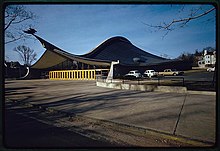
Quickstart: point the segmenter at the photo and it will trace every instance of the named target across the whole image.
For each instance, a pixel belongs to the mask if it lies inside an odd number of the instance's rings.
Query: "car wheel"
[[[176,76],[178,74],[174,73],[173,76]]]

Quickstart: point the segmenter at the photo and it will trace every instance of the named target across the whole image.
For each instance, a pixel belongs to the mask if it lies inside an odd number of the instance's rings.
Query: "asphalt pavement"
[[[96,147],[94,148],[101,147],[114,147],[118,145],[107,142],[104,142],[99,140],[95,140],[88,137],[83,136],[79,134],[61,127],[56,127],[41,121],[36,118],[32,114],[38,114],[43,111],[34,109],[16,108],[9,108],[8,105],[5,114],[5,130],[4,134],[5,134],[4,144],[6,148],[62,148],[89,148]]]
[[[184,75],[185,80],[192,81],[211,81],[213,80],[214,72],[207,72],[205,69],[201,71],[200,70],[197,72],[186,72]]]
[[[214,144],[216,140],[216,96],[212,95],[179,93],[147,92],[124,90],[120,90],[97,87],[94,81],[62,81],[40,80],[21,80],[17,81],[6,81],[5,92],[6,99],[14,100],[60,111],[66,112],[70,114],[76,114],[88,117],[123,123],[134,126],[137,126],[176,136],[182,136],[187,138]]]

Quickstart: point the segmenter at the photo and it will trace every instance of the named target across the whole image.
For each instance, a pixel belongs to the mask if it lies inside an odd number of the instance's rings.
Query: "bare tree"
[[[143,23],[149,27],[156,29],[155,31],[161,30],[165,32],[164,37],[170,32],[178,28],[182,28],[186,26],[189,22],[196,20],[214,11],[215,9],[214,5],[212,8],[204,10],[205,9],[201,6],[197,7],[192,9],[188,11],[188,13],[187,17],[181,18],[183,17],[177,18],[179,19],[174,19],[168,22],[161,22],[157,25],[154,25],[145,23]],[[179,13],[185,12],[184,11],[185,5],[184,5],[180,8]],[[207,21],[209,21],[208,19]]]
[[[22,45],[19,46],[15,48],[14,47],[14,51],[18,53],[21,59],[24,63],[24,65],[30,66],[33,61],[36,60],[36,56],[37,56],[36,52],[34,52],[34,50],[29,48],[29,47]]]
[[[27,11],[25,7],[22,5],[7,5],[5,9],[5,16],[4,14],[5,22],[4,26],[5,38],[5,44],[7,44],[13,42],[14,42],[23,38],[26,38],[30,36],[26,34],[23,31],[23,29],[27,29],[27,27],[31,27],[32,25],[28,24],[30,25],[24,24],[29,20],[33,20],[37,17],[36,16],[33,12]]]

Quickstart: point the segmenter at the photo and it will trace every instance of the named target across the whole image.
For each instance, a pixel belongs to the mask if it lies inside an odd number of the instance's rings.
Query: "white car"
[[[144,72],[144,76],[151,78],[151,77],[156,76],[159,74],[153,70],[147,70]]]
[[[215,71],[215,67],[211,68],[208,68],[207,71],[210,72],[214,72]]]
[[[130,78],[128,77],[133,78],[131,77],[136,78],[141,78],[142,77],[141,73],[137,70],[132,70],[134,71],[128,71],[130,72],[126,74],[125,77],[127,77]]]

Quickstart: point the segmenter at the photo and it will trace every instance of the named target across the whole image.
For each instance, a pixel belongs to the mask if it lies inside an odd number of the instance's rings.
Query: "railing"
[[[99,82],[113,83],[130,84],[143,85],[147,85],[166,86],[181,86],[185,87],[189,90],[204,91],[216,91],[216,85],[212,83],[215,83],[215,81],[206,80],[206,81],[194,79],[195,80],[188,79],[188,77],[186,76],[161,76],[149,78],[145,78],[135,79],[137,78],[129,79],[121,77],[108,80],[106,76],[97,76],[96,79]]]
[[[110,69],[92,69],[90,70],[67,70],[51,71],[49,72],[49,76],[48,74],[50,80],[96,80],[96,77],[99,75],[108,74],[109,70]]]
[[[94,69],[92,70],[66,70],[54,71],[50,71],[49,74],[49,79],[52,80],[95,80],[96,78],[96,70]]]
[[[102,82],[106,82],[107,76],[97,75],[96,76],[96,81]]]
[[[115,79],[111,79],[107,81],[106,76],[97,76],[96,79],[97,81],[102,82],[114,83],[114,81],[120,82],[124,84],[127,83],[131,83],[140,85],[141,84],[146,84],[153,83],[159,85],[168,85],[166,84],[170,85],[167,83],[167,80],[170,80],[173,81],[169,84],[173,84],[175,85],[174,81],[175,82],[176,81],[177,82],[181,82],[177,85],[180,85],[185,86],[185,80],[183,76],[161,76],[150,78],[134,78],[136,77],[130,78],[125,78]]]

